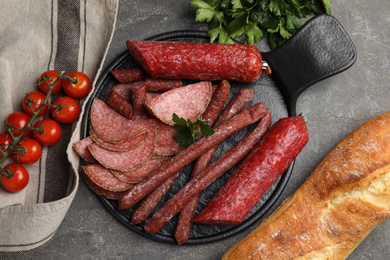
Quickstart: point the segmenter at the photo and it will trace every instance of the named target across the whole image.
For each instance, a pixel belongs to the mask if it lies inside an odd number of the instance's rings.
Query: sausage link
[[[198,80],[217,81],[222,80],[246,82],[253,82],[260,78],[262,71],[262,56],[258,49],[253,45],[235,44],[225,44],[205,43],[183,42],[153,41],[127,41],[126,44],[129,52],[136,61],[144,70],[149,77],[163,79],[183,79]]]
[[[132,216],[131,225],[137,225],[143,223],[156,207],[161,200],[174,182],[180,173],[180,171],[179,171],[169,178],[161,185],[157,188],[143,200],[133,213]]]
[[[144,199],[134,212],[132,216],[131,224],[134,225],[139,224],[145,221],[146,219],[161,200],[165,194],[169,189],[180,172],[179,170],[178,172],[166,180],[162,185],[157,188],[150,194]],[[230,84],[226,81],[222,81],[217,90],[214,94],[206,110],[203,114],[206,117],[211,125],[222,109],[226,102],[229,96],[230,92]]]
[[[183,208],[180,212],[175,231],[174,236],[179,245],[185,243],[188,239],[190,232],[192,224],[192,219],[194,216],[196,208],[200,196],[200,192],[192,198]],[[222,124],[234,116],[240,111],[255,97],[255,93],[252,89],[243,88],[239,90],[239,91],[228,104],[214,125],[216,127]],[[210,163],[218,147],[219,146],[215,146],[209,150],[195,161],[192,172],[191,173],[190,180],[193,178],[206,168]]]
[[[237,225],[241,223],[264,194],[288,168],[291,163],[301,151],[308,141],[308,133],[304,119],[300,116],[294,117],[283,118],[274,124],[264,137],[255,147],[225,183],[217,193],[203,209],[192,221],[197,224],[220,225]]]
[[[214,135],[204,137],[191,145],[173,157],[166,163],[156,170],[157,172],[151,174],[145,179],[136,185],[123,196],[119,201],[118,205],[119,209],[127,209],[133,206],[155,189],[176,172],[199,157],[205,152],[214,146],[220,143],[236,132],[256,122],[262,118],[266,112],[265,107],[261,102],[246,109],[222,125],[214,129]]]
[[[228,99],[230,93],[231,87],[228,81],[224,80],[222,80],[214,93],[210,102],[206,109],[202,115],[202,120],[208,121],[210,126],[211,125],[212,125],[222,110],[224,106]]]
[[[224,173],[231,168],[247,155],[250,151],[261,138],[270,126],[271,120],[271,112],[263,104],[258,103],[262,105],[263,115],[262,119],[258,125],[254,128],[235,146],[223,155],[215,162],[192,179],[160,208],[145,224],[145,232],[154,234],[159,231],[172,217],[178,213],[190,199],[202,191],[210,184]]]
[[[123,69],[113,70],[110,71],[115,78],[121,83],[129,83],[139,81],[143,78],[143,73],[142,69],[136,67],[134,68],[127,68]]]

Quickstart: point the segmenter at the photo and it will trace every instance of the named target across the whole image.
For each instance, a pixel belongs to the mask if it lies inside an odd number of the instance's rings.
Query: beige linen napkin
[[[5,132],[5,119],[11,112],[22,111],[21,105],[24,94],[37,89],[35,85],[41,73],[50,69],[68,72],[77,70],[86,73],[94,82],[99,74],[114,31],[118,7],[118,0],[49,0],[43,1],[21,0],[3,1],[1,5],[0,30],[0,131]],[[30,182],[25,190],[18,193],[9,193],[0,186],[0,251],[6,252],[27,250],[40,246],[49,240],[55,233],[65,216],[78,188],[79,177],[77,173],[79,160],[68,147],[72,134],[74,140],[79,138],[79,124],[62,124],[63,135],[58,143],[50,147],[44,146],[42,158],[36,164],[26,166],[30,174]],[[65,94],[61,91],[53,96],[52,99]],[[83,106],[85,98],[79,101]],[[69,159],[66,153],[69,149]],[[7,159],[9,163],[13,159]]]

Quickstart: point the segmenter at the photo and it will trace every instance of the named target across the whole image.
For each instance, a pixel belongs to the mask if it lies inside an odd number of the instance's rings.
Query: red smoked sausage
[[[273,125],[261,141],[256,146],[235,171],[216,194],[199,214],[194,218],[193,222],[198,224],[221,225],[236,225],[240,224],[263,195],[287,169],[291,163],[301,151],[308,141],[308,133],[304,119],[301,116],[297,117],[290,117],[281,119]]]
[[[176,172],[186,165],[192,162],[209,149],[223,141],[238,131],[263,118],[266,113],[263,103],[258,103],[244,110],[221,126],[214,129],[214,135],[204,137],[176,155],[154,172],[147,176],[148,178],[137,184],[130,190],[119,200],[118,207],[120,209],[127,209],[133,206],[154,190]]]
[[[258,49],[254,45],[232,44],[198,43],[190,42],[142,41],[127,41],[127,47],[131,55],[150,77],[162,79],[179,79],[206,80],[210,81],[223,80],[245,82],[253,82],[260,78],[262,71],[262,57]]]

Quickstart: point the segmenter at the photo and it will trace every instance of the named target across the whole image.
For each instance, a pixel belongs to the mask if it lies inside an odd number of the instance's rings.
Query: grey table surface
[[[333,2],[332,14],[343,26],[356,46],[358,54],[357,60],[351,68],[344,72],[314,85],[303,93],[298,100],[297,112],[305,115],[310,136],[310,141],[296,160],[294,170],[287,186],[275,205],[267,213],[265,217],[272,213],[284,199],[293,193],[311,173],[316,166],[336,144],[357,127],[373,117],[390,110],[390,0],[341,0]],[[174,245],[153,241],[130,230],[116,220],[103,206],[81,180],[76,197],[60,228],[48,243],[36,250],[25,253],[36,259],[207,259],[219,259],[235,243],[244,237],[258,225],[264,218],[241,233],[217,242],[199,245]],[[207,24],[195,22],[195,10],[188,1],[160,0],[127,0],[120,1],[119,12],[115,32],[106,61],[106,66],[125,50],[125,40],[141,40],[165,32],[177,30],[207,30]],[[390,219],[377,226],[350,256],[349,259],[390,259]],[[268,49],[266,42],[262,41],[255,45],[262,51]]]

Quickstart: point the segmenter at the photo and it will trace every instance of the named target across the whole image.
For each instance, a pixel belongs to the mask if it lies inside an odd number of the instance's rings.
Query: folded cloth
[[[40,1],[12,0],[2,2],[0,22],[0,120],[4,121],[11,112],[22,111],[21,105],[25,94],[33,90],[37,90],[38,79],[42,72],[52,69],[58,71],[81,71],[88,75],[94,83],[98,77],[114,31],[119,2],[118,0],[62,0]],[[17,193],[9,193],[0,186],[0,251],[6,252],[27,250],[35,248],[47,242],[55,233],[65,216],[72,202],[78,187],[79,177],[77,173],[79,160],[73,153],[68,151],[72,133],[77,138],[80,122],[72,124],[62,124],[62,135],[60,140],[57,144],[50,146],[43,146],[43,154],[39,161],[31,165],[25,165],[30,175],[30,181],[26,189]],[[51,97],[52,101],[65,93],[61,91]],[[0,132],[6,132],[6,127],[4,123],[0,125]],[[83,108],[86,98],[78,100]],[[14,158],[8,158],[4,166]]]

